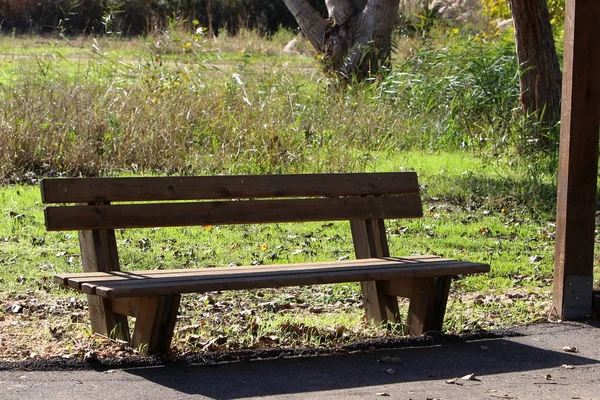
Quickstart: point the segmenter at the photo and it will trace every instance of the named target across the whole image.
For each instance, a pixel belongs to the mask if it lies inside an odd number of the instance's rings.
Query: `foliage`
[[[492,263],[492,271],[488,274],[457,280],[453,283],[445,325],[445,332],[456,333],[479,329],[499,328],[547,318],[552,274],[554,225],[528,205],[537,197],[526,170],[521,166],[495,163],[463,153],[382,153],[375,171],[385,171],[402,169],[418,171],[425,201],[425,218],[386,221],[391,253],[395,255],[430,254]],[[108,344],[89,334],[85,297],[62,289],[50,281],[53,274],[81,270],[76,232],[46,232],[38,186],[8,185],[0,189],[0,302],[5,313],[0,319],[0,330],[6,343],[1,358],[40,358],[61,351],[76,357],[84,357],[91,349],[115,354],[104,348]],[[392,332],[365,324],[358,283],[322,286],[184,295],[176,328],[174,352],[291,346],[314,347],[335,346],[349,341],[400,333],[401,327]],[[224,226],[122,230],[116,232],[122,267],[126,270],[158,268],[197,268],[328,260],[353,257],[352,242],[347,221],[329,224],[322,223]],[[555,190],[553,174],[540,174],[540,184]],[[406,301],[401,308],[406,313]]]
[[[493,19],[498,18],[507,19],[511,18],[511,13],[509,3],[507,0],[482,0],[484,7],[484,13]],[[550,13],[550,21],[555,31],[560,31],[564,25],[565,11],[565,0],[547,0],[549,15]]]
[[[447,333],[536,321],[547,317],[553,259],[556,160],[549,154],[527,150],[528,139],[536,136],[536,126],[512,109],[518,108],[517,67],[511,43],[503,36],[474,35],[469,31],[433,27],[427,38],[399,39],[392,71],[341,92],[314,68],[314,60],[305,54],[283,55],[280,50],[295,34],[282,30],[267,41],[255,32],[241,31],[234,37],[224,33],[216,40],[202,31],[191,35],[179,30],[176,18],[166,31],[135,40],[104,38],[88,39],[0,38],[0,51],[7,55],[0,67],[0,177],[5,184],[0,190],[0,325],[6,358],[34,358],[62,352],[81,358],[91,350],[126,351],[89,334],[84,299],[51,284],[52,273],[80,270],[77,236],[74,232],[45,232],[38,188],[30,185],[45,176],[331,172],[417,170],[426,207],[424,219],[388,221],[387,230],[393,255],[430,253],[492,263],[492,273],[454,281],[445,326]],[[380,337],[391,333],[363,323],[358,284],[184,296],[174,344],[178,352],[278,346],[330,346],[358,338]],[[125,269],[226,266],[232,264],[270,263],[352,257],[352,244],[346,223],[133,230],[117,231],[122,264]]]
[[[469,148],[484,148],[488,145],[499,146],[513,136],[511,132],[515,118],[514,110],[518,105],[518,73],[514,45],[510,42],[499,40],[493,43],[485,44],[476,39],[464,41],[455,36],[455,40],[442,47],[438,47],[426,40],[423,46],[415,49],[406,59],[398,63],[394,71],[384,78],[378,88],[380,98],[392,101],[399,107],[408,109],[409,115],[425,115],[430,122],[422,121],[424,130],[423,138],[429,140],[430,145]]]
[[[32,33],[55,32],[70,34],[120,34],[135,35],[151,33],[168,27],[170,18],[184,21],[187,29],[194,30],[193,20],[202,26],[217,35],[222,29],[231,34],[237,33],[241,28],[258,30],[263,34],[273,34],[281,27],[293,28],[297,25],[282,1],[274,0],[136,0],[131,1],[113,0],[49,0],[45,1],[31,0],[0,0],[0,30],[10,32]]]
[[[447,40],[435,33],[428,39],[410,39],[399,51],[393,72],[353,86],[343,93],[323,85],[324,77],[316,73],[308,56],[279,56],[281,47],[294,36],[284,30],[268,41],[250,33],[211,39],[202,34],[188,35],[173,29],[144,41],[94,40],[79,44],[92,50],[78,50],[69,42],[31,46],[23,55],[15,54],[14,39],[5,39],[15,58],[6,62],[2,89],[5,101],[0,105],[0,137],[4,150],[0,155],[0,179],[18,181],[31,174],[97,175],[146,171],[169,173],[213,173],[217,172],[260,173],[339,171],[362,170],[370,166],[371,152],[417,148],[455,150],[460,148],[493,155],[520,153],[535,156],[532,140],[539,136],[535,124],[525,119],[518,110],[518,74],[513,45],[503,37],[486,40],[457,33]]]

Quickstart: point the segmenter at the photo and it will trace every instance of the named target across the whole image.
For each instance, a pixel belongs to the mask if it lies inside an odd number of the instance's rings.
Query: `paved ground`
[[[98,371],[87,369],[72,371],[35,371],[13,370],[16,365],[0,364],[0,399],[184,399],[190,398],[211,399],[267,398],[298,399],[373,399],[384,398],[421,400],[434,399],[600,399],[600,322],[584,323],[541,324],[512,330],[507,336],[480,340],[449,340],[435,346],[361,352],[347,355],[334,355],[225,363],[214,365],[196,365],[192,363]],[[447,383],[454,378],[459,378],[474,373],[477,380],[456,379],[456,383]],[[566,352],[564,347],[575,347],[577,352]]]

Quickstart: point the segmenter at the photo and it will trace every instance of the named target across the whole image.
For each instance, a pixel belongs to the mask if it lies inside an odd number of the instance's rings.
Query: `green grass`
[[[284,32],[269,42],[247,32],[235,38],[222,36],[215,40],[169,32],[162,35],[133,40],[55,40],[48,49],[48,39],[0,37],[0,79],[3,101],[0,105],[0,180],[0,300],[8,311],[0,315],[0,335],[23,338],[0,357],[19,358],[45,354],[53,347],[81,356],[90,347],[105,346],[89,335],[83,297],[57,287],[50,280],[54,273],[81,270],[76,232],[45,232],[37,182],[44,176],[87,176],[296,173],[350,171],[417,171],[426,210],[423,219],[388,221],[387,227],[392,255],[434,254],[492,264],[491,272],[454,281],[444,330],[451,333],[538,321],[548,317],[553,266],[556,148],[539,151],[534,142],[538,134],[551,135],[516,111],[518,104],[513,51],[506,37],[487,38],[487,43],[459,33],[449,38],[434,32],[426,39],[406,39],[396,52],[393,71],[342,91],[318,70],[310,54],[284,55],[279,51],[292,35]],[[358,284],[186,295],[183,300],[175,340],[177,351],[272,346],[327,346],[357,338],[397,334],[363,323]],[[354,256],[347,222],[323,223],[117,230],[121,265],[125,269],[218,267],[325,260]],[[9,312],[15,304],[28,310],[28,315]]]
[[[514,191],[514,186],[506,185],[492,196],[479,197],[476,184],[448,190],[447,181],[484,181],[495,174],[494,168],[475,157],[460,153],[401,153],[374,170],[417,170],[424,189],[425,215],[422,219],[388,221],[387,228],[392,255],[430,254],[491,263],[491,273],[465,278],[454,282],[445,328],[449,332],[461,332],[472,329],[502,327],[546,318],[549,303],[543,298],[549,294],[552,279],[553,225],[541,214],[531,212],[515,201],[500,205],[496,202]],[[178,348],[205,349],[297,345],[329,345],[358,338],[388,334],[382,329],[364,325],[357,283],[317,287],[192,295],[184,297],[176,341]],[[329,224],[320,223],[119,230],[117,236],[122,267],[126,270],[164,268],[195,268],[331,260],[354,256],[348,222]],[[46,300],[72,297],[74,293],[63,290],[50,283],[52,274],[80,270],[77,236],[74,232],[45,232],[37,186],[10,185],[1,189],[0,249],[0,289],[11,299],[24,293]],[[526,172],[506,167],[504,174],[518,182]],[[219,337],[226,337],[225,344],[217,345],[211,341]],[[289,304],[280,310],[271,305]],[[548,176],[546,184],[552,185],[552,177]],[[514,293],[514,298],[500,297]],[[76,328],[85,329],[85,323]]]

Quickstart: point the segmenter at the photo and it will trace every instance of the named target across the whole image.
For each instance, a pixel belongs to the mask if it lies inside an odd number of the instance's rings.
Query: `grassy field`
[[[281,54],[282,47],[294,36],[282,31],[271,42],[247,32],[237,37],[213,39],[170,32],[137,40],[21,38],[0,37],[0,86],[5,100],[0,106],[0,179],[0,273],[0,360],[59,356],[80,357],[92,350],[104,355],[126,356],[136,351],[90,335],[83,297],[60,289],[51,282],[53,273],[80,270],[76,233],[46,233],[37,183],[45,176],[84,176],[324,172],[347,171],[417,171],[425,204],[424,219],[389,221],[387,228],[393,255],[432,254],[491,263],[491,273],[454,281],[444,329],[451,334],[549,319],[553,264],[556,149],[539,150],[534,144],[539,135],[550,135],[518,112],[518,77],[511,42],[503,35],[486,40],[457,32],[440,32],[426,39],[400,38],[392,72],[341,92],[319,69],[302,40],[296,54]],[[174,354],[203,350],[297,346],[335,346],[354,339],[398,335],[402,327],[389,331],[364,324],[358,284],[321,287],[206,294],[185,296],[176,330]],[[347,223],[332,223],[118,231],[123,269],[194,267],[218,267],[354,257]]]

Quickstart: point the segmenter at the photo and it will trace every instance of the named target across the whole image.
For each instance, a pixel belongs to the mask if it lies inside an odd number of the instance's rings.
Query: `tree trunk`
[[[326,0],[329,18],[322,18],[306,0],[284,0],[285,4],[295,17],[302,31],[316,50],[323,55],[322,61],[326,70],[336,74],[345,81],[355,78],[361,80],[377,72],[379,68],[388,62],[391,54],[391,35],[396,21],[399,4],[399,0]]]
[[[560,119],[561,75],[552,32],[546,0],[510,0],[515,29],[515,35],[517,55],[522,74],[520,78],[521,100],[524,112],[528,114],[535,114],[540,122],[546,127],[550,127],[556,124]]]

